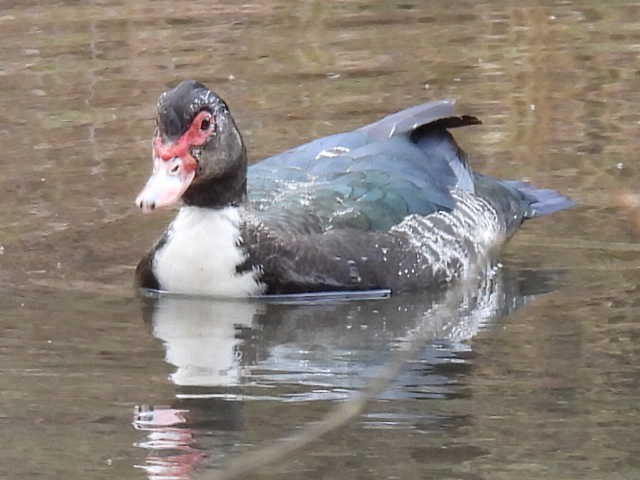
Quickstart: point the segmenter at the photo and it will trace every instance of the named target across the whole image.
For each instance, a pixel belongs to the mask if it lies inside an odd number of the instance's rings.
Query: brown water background
[[[412,296],[385,302],[307,307],[218,303],[169,305],[151,314],[131,288],[133,268],[173,214],[140,215],[132,202],[149,172],[153,109],[157,94],[184,78],[197,78],[214,88],[228,102],[247,142],[252,161],[308,140],[355,127],[428,99],[457,98],[460,112],[480,116],[484,125],[455,131],[478,171],[560,190],[576,199],[576,209],[527,223],[506,248],[500,297],[481,322],[433,327],[433,340],[382,397],[372,402],[362,417],[291,458],[261,471],[254,478],[631,479],[640,477],[640,298],[640,215],[632,206],[639,187],[638,136],[640,129],[640,3],[579,1],[494,2],[448,1],[238,2],[96,1],[23,2],[0,0],[0,440],[0,479],[190,478],[194,469],[205,473],[253,446],[268,444],[318,418],[370,378],[422,318],[431,299]]]

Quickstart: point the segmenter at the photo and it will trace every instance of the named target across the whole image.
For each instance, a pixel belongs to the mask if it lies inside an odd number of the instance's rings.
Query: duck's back
[[[524,193],[524,184],[504,182],[474,173],[450,132],[450,128],[480,123],[474,116],[453,117],[453,102],[440,101],[411,108],[354,131],[317,140],[250,166],[248,179],[251,202],[258,213],[245,234],[251,264],[260,264],[270,292],[283,293],[299,291],[385,288],[408,290],[446,281],[465,272],[479,258],[510,236],[525,218],[533,215],[537,189]]]
[[[250,167],[248,176],[250,199],[256,208],[268,217],[289,216],[288,220],[295,223],[310,215],[315,216],[320,229],[339,228],[385,231],[411,214],[425,215],[442,210],[449,211],[455,207],[455,201],[451,194],[452,190],[474,192],[474,178],[462,151],[445,127],[480,123],[475,117],[453,117],[453,103],[448,101],[433,102],[406,110],[354,131],[323,138],[262,161]]]

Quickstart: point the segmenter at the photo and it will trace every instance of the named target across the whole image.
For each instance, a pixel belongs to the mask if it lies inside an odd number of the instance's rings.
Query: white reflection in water
[[[427,343],[445,342],[449,350],[462,351],[469,349],[466,342],[491,320],[516,308],[527,300],[527,296],[513,290],[513,285],[506,287],[501,269],[485,269],[478,279],[457,288],[453,305],[451,294],[429,293],[368,301],[330,302],[307,304],[277,304],[254,301],[226,301],[171,295],[161,296],[152,300],[152,317],[153,333],[165,346],[167,362],[176,368],[170,379],[180,387],[276,386],[280,384],[314,385],[319,388],[349,388],[360,385],[362,379],[371,376],[369,371],[384,364],[390,349],[402,349],[419,331]],[[182,398],[191,396],[201,398],[208,396],[229,399],[253,399],[252,395],[217,388],[213,391],[181,389],[178,394]],[[287,391],[287,398],[299,398],[299,393]],[[273,391],[266,395],[258,394],[258,398],[273,398]],[[336,392],[340,398],[345,392]]]
[[[242,341],[235,335],[239,327],[249,327],[260,306],[259,303],[223,301],[215,301],[174,296],[160,297],[153,315],[153,334],[163,342],[166,348],[166,361],[177,368],[170,379],[177,385],[188,386],[213,386],[236,385],[239,381],[241,374],[240,351],[238,347]]]

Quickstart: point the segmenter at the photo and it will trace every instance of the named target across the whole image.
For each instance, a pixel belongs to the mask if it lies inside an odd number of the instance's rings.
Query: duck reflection
[[[163,341],[166,349],[166,361],[177,368],[170,378],[178,386],[229,386],[238,384],[242,376],[242,366],[247,363],[242,361],[243,330],[250,327],[263,306],[257,303],[234,301],[215,301],[204,299],[173,296],[163,296],[153,300],[151,324],[153,335]]]
[[[229,301],[166,295],[145,299],[144,313],[153,333],[165,346],[167,362],[176,368],[170,379],[176,386],[176,398],[169,407],[139,407],[133,424],[146,432],[147,439],[138,445],[149,450],[145,467],[150,478],[189,478],[189,472],[207,456],[207,463],[216,463],[242,441],[243,411],[248,401],[304,402],[345,398],[368,382],[390,358],[394,350],[405,348],[418,331],[426,345],[382,396],[387,399],[412,398],[440,398],[465,394],[463,389],[456,390],[453,379],[468,369],[469,340],[480,330],[525,304],[537,294],[549,291],[553,275],[542,275],[538,272],[511,272],[499,269],[489,271],[472,284],[460,288],[453,305],[450,292],[425,293],[362,301],[322,301],[299,303],[276,301]],[[375,428],[377,424],[388,425],[390,417],[383,413],[378,420],[374,414],[367,417],[365,425]],[[404,418],[417,418],[411,411]]]

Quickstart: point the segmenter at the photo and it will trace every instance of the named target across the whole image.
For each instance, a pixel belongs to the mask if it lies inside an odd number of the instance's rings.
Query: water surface
[[[500,2],[283,2],[132,2],[105,1],[5,2],[0,5],[0,205],[0,323],[3,333],[0,343],[0,464],[7,479],[66,478],[187,479],[216,470],[237,455],[287,435],[316,420],[363,387],[420,331],[425,343],[390,386],[356,420],[294,456],[258,472],[254,478],[630,479],[640,476],[639,289],[640,217],[633,205],[640,178],[636,160],[640,101],[640,4],[631,2],[540,1],[525,5]],[[142,217],[132,203],[149,172],[153,109],[157,94],[185,77],[207,82],[228,102],[255,160],[316,137],[342,131],[428,99],[457,98],[460,112],[478,115],[485,124],[454,132],[478,171],[564,191],[579,203],[576,209],[527,223],[505,249],[502,268],[456,298],[454,315],[445,296],[427,293],[381,300],[300,305],[137,297],[131,286],[134,266],[172,216],[171,212]]]

